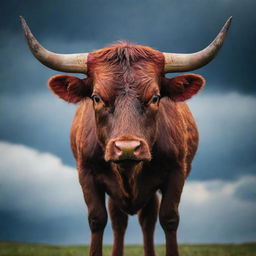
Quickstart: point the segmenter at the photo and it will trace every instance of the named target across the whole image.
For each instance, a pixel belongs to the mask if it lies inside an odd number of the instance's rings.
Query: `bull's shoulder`
[[[158,127],[156,143],[155,149],[157,156],[155,156],[161,158],[163,157],[171,161],[175,161],[184,167],[184,170],[187,174],[189,172],[191,163],[194,156],[196,152],[198,144],[198,132],[196,124],[194,119],[186,103],[176,103],[164,97],[161,101],[160,105],[158,121]]]
[[[97,149],[98,145],[97,141],[96,136],[95,117],[91,99],[84,99],[78,106],[72,123],[70,136],[72,152],[73,152],[75,158],[78,159],[78,156],[89,158],[93,157],[93,155]]]

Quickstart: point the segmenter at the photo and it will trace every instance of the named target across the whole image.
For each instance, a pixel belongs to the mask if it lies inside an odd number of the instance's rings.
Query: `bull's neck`
[[[143,166],[143,162],[139,162],[130,164],[132,163],[117,164],[113,163],[112,166],[112,170],[117,179],[119,185],[122,192],[125,197],[132,199],[132,198],[136,197],[137,190],[138,178],[142,170]]]

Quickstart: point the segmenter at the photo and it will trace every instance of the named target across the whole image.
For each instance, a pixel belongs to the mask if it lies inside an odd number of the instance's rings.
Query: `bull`
[[[71,130],[71,148],[76,161],[79,179],[88,209],[88,219],[91,232],[90,256],[101,256],[103,234],[107,221],[108,216],[105,203],[105,196],[109,195],[108,206],[114,237],[112,256],[123,256],[124,236],[128,221],[128,215],[138,214],[138,218],[143,234],[145,256],[155,256],[153,237],[157,215],[166,237],[166,256],[179,256],[176,235],[179,222],[178,208],[184,183],[190,172],[192,162],[198,146],[198,132],[195,121],[185,101],[189,99],[204,87],[205,80],[202,76],[190,73],[170,78],[165,77],[166,73],[190,71],[200,68],[210,62],[216,55],[223,44],[226,35],[231,22],[231,16],[227,21],[213,42],[203,50],[190,54],[163,53],[146,46],[141,46],[126,42],[120,42],[105,48],[88,53],[70,54],[59,54],[48,51],[36,40],[22,16],[21,22],[29,47],[33,54],[41,63],[54,70],[65,72],[86,74],[85,78],[81,79],[71,75],[56,75],[49,79],[48,84],[52,92],[64,100],[71,103],[79,103],[73,122]],[[160,204],[157,195],[157,191],[161,191],[161,200]]]

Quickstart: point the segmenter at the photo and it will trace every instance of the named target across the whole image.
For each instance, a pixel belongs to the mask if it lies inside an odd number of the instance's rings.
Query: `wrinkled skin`
[[[102,241],[104,229],[107,222],[107,213],[105,203],[105,195],[109,194],[109,210],[114,236],[113,256],[119,256],[123,254],[123,242],[129,214],[137,214],[142,229],[144,241],[144,252],[146,256],[155,256],[153,236],[156,220],[158,215],[166,237],[166,256],[178,256],[176,233],[179,220],[178,207],[185,179],[189,174],[191,167],[191,163],[197,149],[198,141],[198,134],[195,122],[187,106],[183,101],[190,98],[200,90],[205,82],[201,75],[187,74],[169,79],[163,76],[163,57],[161,53],[147,47],[134,46],[120,44],[91,53],[87,78],[83,79],[65,75],[55,76],[49,80],[49,86],[55,94],[67,101],[75,103],[80,101],[71,129],[71,147],[76,159],[80,182],[88,209],[88,218],[92,235],[90,251],[90,255],[102,256]],[[156,193],[160,189],[162,196],[160,207]]]

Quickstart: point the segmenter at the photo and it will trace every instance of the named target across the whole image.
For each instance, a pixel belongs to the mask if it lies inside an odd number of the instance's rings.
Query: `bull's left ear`
[[[177,102],[184,101],[191,98],[193,95],[197,94],[200,89],[202,89],[205,83],[205,79],[202,76],[194,74],[186,74],[178,76],[170,79],[169,78],[165,78],[163,79],[162,90],[162,95],[170,97],[173,101]]]

